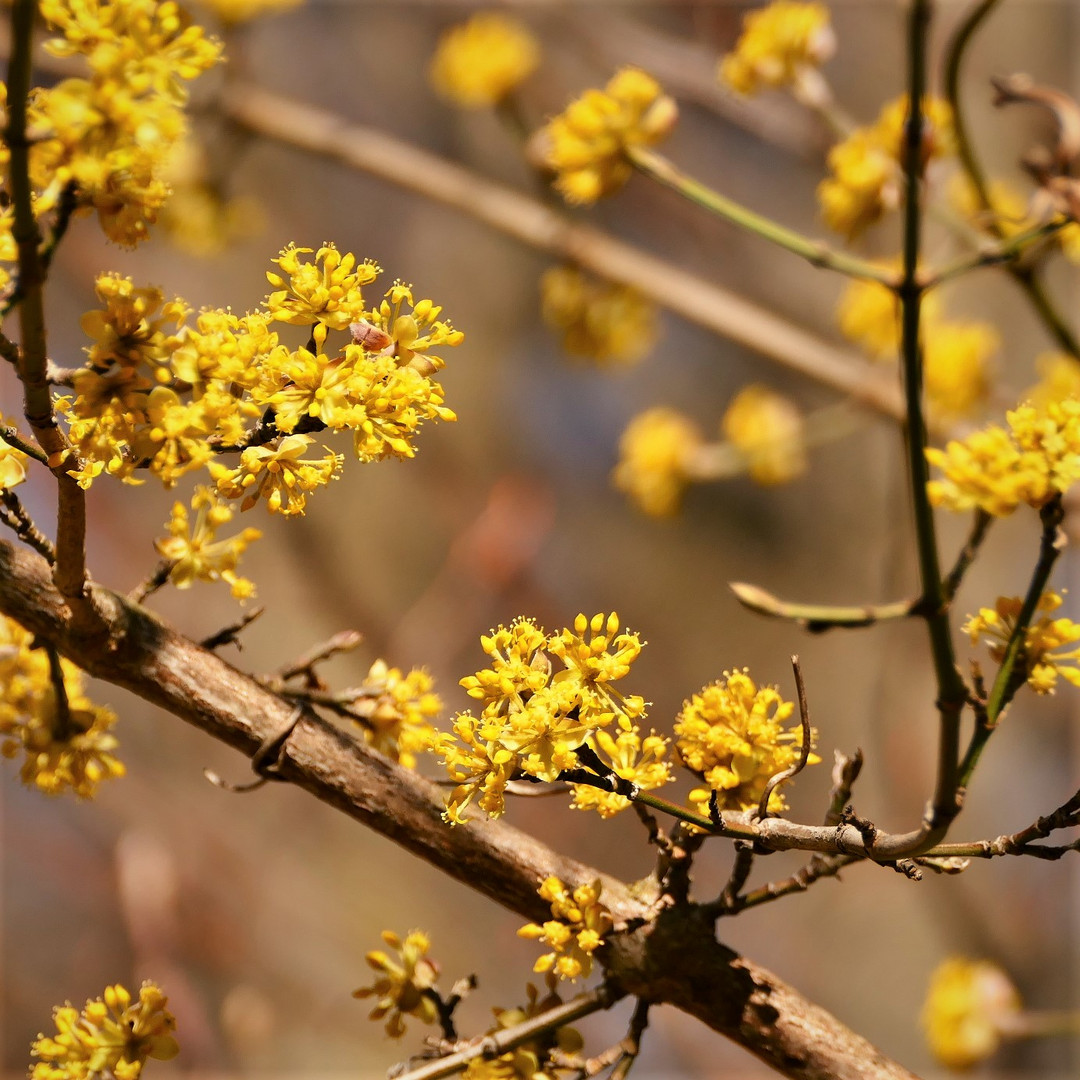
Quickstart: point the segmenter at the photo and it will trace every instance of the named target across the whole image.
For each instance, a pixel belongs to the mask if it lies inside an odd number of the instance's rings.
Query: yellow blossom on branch
[[[942,320],[925,325],[923,352],[924,387],[930,408],[939,419],[952,420],[970,415],[985,402],[990,386],[990,360],[1000,347],[1000,337],[992,324],[980,322],[963,322]]]
[[[758,687],[746,670],[725,672],[722,680],[707,686],[685,703],[675,724],[675,758],[707,785],[690,792],[690,801],[706,805],[716,792],[720,810],[742,810],[756,809],[770,778],[799,761],[803,735],[800,727],[784,728],[795,706],[783,699],[776,687]],[[767,810],[778,812],[787,808],[781,790],[772,791]],[[809,755],[811,764],[821,760],[815,754]]]
[[[931,1052],[941,1064],[954,1069],[968,1069],[987,1059],[998,1050],[1003,1038],[1012,1032],[1021,1016],[1021,1001],[1018,991],[1003,971],[990,961],[976,961],[961,957],[953,957],[941,963],[933,973],[922,1012],[922,1024]]]
[[[282,437],[264,445],[249,447],[242,451],[238,466],[230,468],[216,461],[209,463],[210,473],[216,484],[218,494],[228,499],[241,499],[241,510],[250,509],[261,498],[266,500],[268,510],[286,515],[303,514],[307,493],[328,483],[338,475],[343,461],[342,456],[329,451],[323,459],[309,459],[302,456],[314,440],[300,433]]]
[[[652,77],[637,68],[623,68],[609,81],[604,90],[590,89],[549,122],[537,135],[537,144],[540,160],[556,174],[555,187],[570,204],[590,203],[617,190],[629,178],[632,168],[625,155],[627,146],[651,146],[665,138],[677,121],[677,106]]]
[[[834,54],[836,43],[828,8],[816,0],[774,0],[767,7],[749,12],[744,16],[742,33],[733,52],[724,57],[719,68],[719,78],[738,94],[751,95],[763,88],[777,88],[793,85],[798,88],[811,81],[818,67]]]
[[[633,419],[622,435],[619,446],[619,461],[612,476],[615,487],[625,492],[640,509],[651,516],[662,517],[674,515],[680,504],[683,492],[690,480],[689,466],[694,453],[703,443],[701,432],[691,420],[670,408],[658,407],[646,411]]]
[[[1054,693],[1059,676],[1080,687],[1080,625],[1065,617],[1052,617],[1063,603],[1062,595],[1047,591],[1041,596],[1036,609],[1037,616],[1026,629],[1016,669],[1037,694],[1041,695]],[[1004,658],[1007,645],[1015,630],[1023,604],[1021,597],[999,597],[994,608],[981,608],[977,616],[971,616],[961,629],[970,636],[973,645],[983,639],[988,644],[992,659],[999,665]],[[1059,651],[1070,645],[1076,647]]]
[[[305,0],[198,0],[199,7],[210,9],[228,28],[259,17],[281,13],[301,5]]]
[[[421,669],[413,669],[406,674],[397,668],[391,668],[382,660],[376,660],[372,665],[356,699],[350,705],[350,713],[358,719],[367,743],[406,768],[415,768],[417,755],[430,748],[436,731],[430,722],[442,712],[442,701],[434,689],[434,681],[429,673]]]
[[[942,471],[942,479],[930,481],[926,487],[932,504],[961,512],[978,508],[996,516],[1007,516],[1024,502],[1037,509],[1069,489],[1080,477],[1080,399],[1071,398],[1060,401],[1049,401],[1042,409],[1026,403],[1007,414],[1008,431],[997,424],[950,443],[944,449],[930,448],[925,452],[929,463]]]
[[[453,26],[442,35],[432,60],[429,73],[432,84],[441,95],[452,103],[465,108],[481,108],[495,105],[520,85],[539,66],[540,50],[536,39],[521,23],[497,13],[481,11],[464,23]]]
[[[624,717],[619,717],[617,735],[605,729],[597,730],[592,736],[597,755],[615,776],[641,790],[653,790],[671,781],[671,767],[664,759],[668,744],[667,739],[653,732],[642,738],[640,728]],[[571,785],[574,793],[571,805],[574,809],[595,810],[601,817],[609,818],[631,806],[630,800],[619,794],[581,783]]]
[[[426,956],[431,945],[427,935],[414,929],[403,940],[391,931],[383,931],[381,936],[386,945],[398,955],[393,957],[383,950],[370,951],[365,958],[377,975],[374,985],[354,990],[353,996],[362,999],[373,996],[378,999],[368,1017],[375,1021],[386,1019],[386,1033],[393,1038],[400,1038],[405,1032],[404,1016],[411,1015],[426,1024],[437,1024],[439,1017],[436,996],[430,992],[438,978],[439,966]]]
[[[302,326],[315,325],[316,345],[321,345],[327,330],[345,330],[351,322],[365,317],[361,289],[375,280],[381,269],[371,261],[358,262],[352,253],[341,254],[333,244],[326,244],[318,249],[311,263],[301,257],[312,253],[313,249],[291,245],[285,248],[274,261],[282,273],[267,272],[267,280],[277,289],[266,298],[265,308],[275,321]]]
[[[137,1000],[120,984],[107,987],[102,997],[88,1001],[81,1013],[69,1005],[53,1010],[57,1033],[52,1036],[40,1035],[33,1045],[31,1054],[40,1059],[30,1070],[30,1080],[95,1080],[106,1075],[121,1080],[137,1080],[147,1059],[168,1060],[176,1056],[180,1049],[174,1036],[175,1019],[166,1008],[167,998],[155,984],[144,981]]]
[[[174,504],[169,524],[170,537],[155,541],[155,546],[162,557],[175,563],[169,573],[169,580],[179,589],[189,588],[196,580],[208,582],[223,581],[230,585],[233,596],[242,601],[254,596],[255,588],[251,581],[236,574],[236,567],[248,545],[261,537],[261,531],[248,527],[227,540],[216,540],[216,531],[234,517],[234,510],[217,499],[208,487],[198,487],[191,501],[191,509],[196,512],[195,523],[191,523],[188,507],[179,502]]]
[[[721,431],[745,462],[751,478],[758,484],[769,486],[787,483],[806,471],[806,451],[803,419],[796,406],[788,399],[758,384],[752,384],[743,388],[730,403],[721,420]]]
[[[458,785],[449,796],[444,817],[451,824],[462,824],[464,810],[472,801],[492,818],[504,813],[506,783],[518,776],[546,782],[558,781],[564,773],[584,766],[576,751],[586,747],[595,754],[594,734],[614,721],[629,724],[643,715],[645,703],[638,695],[624,695],[612,684],[627,675],[642,646],[638,635],[619,631],[619,617],[614,615],[578,616],[573,627],[548,636],[530,620],[518,619],[508,627],[501,626],[480,640],[493,665],[461,680],[462,687],[484,706],[479,718],[467,712],[456,716],[453,733],[437,736],[432,747],[443,759],[451,779]],[[563,670],[554,671],[552,657],[562,661]]]
[[[52,796],[71,789],[79,798],[92,798],[102,780],[124,776],[124,765],[113,755],[118,741],[110,731],[117,717],[109,708],[92,704],[83,694],[82,673],[65,659],[59,659],[59,672],[54,671],[46,648],[34,648],[34,635],[9,618],[0,615],[0,753],[9,759],[23,754],[20,774],[24,783]]]
[[[27,456],[24,452],[10,445],[0,435],[0,491],[8,491],[25,481]],[[4,418],[0,415],[0,426]]]
[[[599,880],[579,886],[572,891],[557,877],[551,876],[544,881],[537,892],[551,906],[552,919],[541,924],[528,924],[517,931],[520,937],[541,941],[553,950],[539,958],[534,966],[534,972],[541,973],[552,971],[560,978],[571,981],[591,974],[594,952],[603,945],[605,937],[612,929],[613,920],[609,911],[600,901],[602,886]]]
[[[591,281],[575,266],[559,266],[546,271],[541,280],[541,308],[544,321],[561,335],[563,349],[572,356],[589,359],[604,367],[626,366],[642,358],[652,346],[657,336],[657,312],[655,306],[639,291],[626,285]]]

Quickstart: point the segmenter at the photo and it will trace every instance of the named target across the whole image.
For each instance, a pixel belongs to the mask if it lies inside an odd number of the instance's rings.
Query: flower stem
[[[679,170],[665,157],[643,147],[628,147],[626,152],[631,162],[638,170],[706,210],[789,251],[806,259],[816,266],[831,269],[849,276],[878,282],[889,287],[896,287],[895,275],[892,271],[856,256],[834,250],[747,208],[710,188]]]

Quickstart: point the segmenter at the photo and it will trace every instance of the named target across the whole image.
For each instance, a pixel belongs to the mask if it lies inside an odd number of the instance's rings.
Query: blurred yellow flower
[[[405,1032],[404,1016],[411,1015],[426,1024],[437,1024],[439,1017],[436,997],[429,992],[438,978],[439,966],[426,956],[431,945],[427,935],[418,930],[410,931],[404,940],[389,930],[382,932],[382,939],[398,956],[393,957],[383,950],[370,951],[365,958],[377,975],[374,985],[354,990],[353,997],[360,998],[374,997],[378,999],[369,1016],[373,1020],[381,1020],[386,1017],[386,1032],[393,1038],[400,1038]]]
[[[835,52],[836,41],[827,7],[816,0],[774,0],[764,8],[748,12],[744,17],[742,33],[733,52],[723,57],[719,69],[720,79],[738,93],[750,96],[763,88],[777,88],[799,84]]]
[[[752,479],[761,485],[769,486],[786,483],[800,476],[806,470],[806,453],[803,420],[796,406],[788,399],[759,384],[752,384],[743,388],[730,403],[721,420],[721,429],[724,436],[736,449],[745,461]]]
[[[625,492],[638,507],[647,514],[658,517],[672,516],[678,510],[683,492],[690,480],[689,463],[694,453],[703,443],[702,435],[695,424],[677,411],[662,406],[648,410],[634,418],[623,433],[619,446],[619,461],[613,473],[613,481],[617,489]]]
[[[441,95],[456,105],[467,108],[481,108],[495,105],[509,94],[535,70],[540,60],[540,48],[534,36],[519,22],[494,12],[476,13],[466,22],[450,28],[441,37],[431,63],[429,74],[432,84]]]
[[[968,1069],[994,1054],[1022,1010],[1019,994],[1005,973],[994,963],[954,957],[941,963],[932,975],[922,1013],[922,1024],[930,1049],[940,1063],[952,1069]]]

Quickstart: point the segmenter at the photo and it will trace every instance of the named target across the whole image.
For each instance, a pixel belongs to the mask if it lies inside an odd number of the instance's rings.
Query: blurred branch
[[[281,748],[276,774],[372,828],[462,882],[530,920],[544,920],[550,909],[537,893],[537,883],[554,874],[572,887],[601,878],[604,900],[621,931],[609,938],[601,958],[609,974],[625,992],[649,1001],[671,1003],[746,1048],[782,1074],[804,1080],[831,1080],[838,1076],[858,1076],[872,1080],[912,1080],[912,1075],[766,970],[715,941],[713,920],[696,905],[676,905],[657,912],[635,899],[630,887],[556,852],[530,836],[500,822],[480,820],[452,829],[442,819],[443,801],[438,787],[396,764],[322,720],[306,715]],[[0,609],[93,675],[126,688],[251,757],[292,719],[292,707],[251,678],[180,634],[151,613],[102,588],[90,585],[89,591],[102,620],[102,633],[85,634],[52,581],[48,564],[36,554],[0,541]]]
[[[639,287],[647,281],[650,298],[685,318],[892,417],[902,416],[901,401],[892,380],[873,371],[863,359],[843,352],[759,306],[592,227],[577,224],[542,203],[379,130],[349,123],[342,117],[249,85],[236,85],[226,92],[221,106],[227,115],[245,128],[303,150],[322,155],[463,212],[539,250],[572,261],[612,281]]]

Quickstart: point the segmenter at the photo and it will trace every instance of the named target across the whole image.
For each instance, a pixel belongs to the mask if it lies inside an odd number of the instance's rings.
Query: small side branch
[[[793,622],[812,633],[821,633],[834,628],[854,629],[872,626],[879,622],[905,618],[917,613],[919,605],[918,598],[877,605],[856,605],[844,606],[792,603],[781,600],[759,586],[741,582],[730,582],[729,587],[743,606],[756,613]]]
[[[26,512],[20,501],[13,491],[3,489],[0,493],[0,521],[14,532],[21,540],[40,554],[52,565],[56,560],[55,549],[46,536],[40,531]]]

